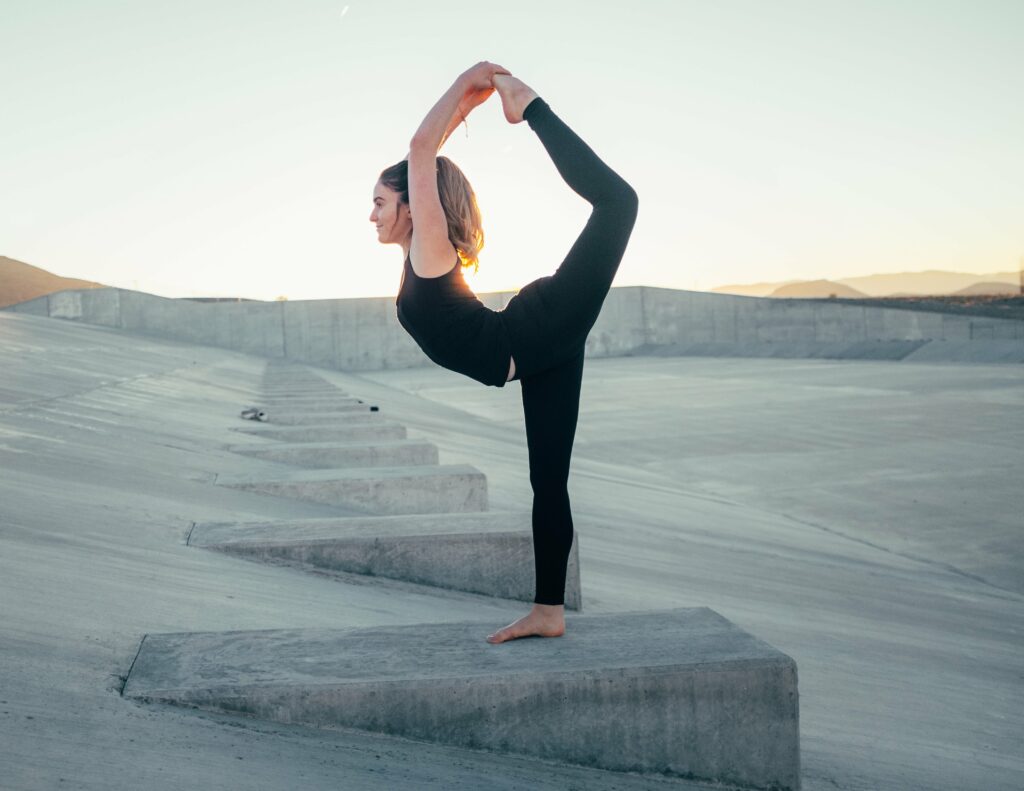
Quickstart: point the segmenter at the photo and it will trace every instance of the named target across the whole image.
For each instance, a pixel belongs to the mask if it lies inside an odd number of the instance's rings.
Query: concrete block
[[[438,450],[435,444],[425,441],[400,439],[380,441],[372,443],[354,442],[319,442],[234,445],[227,448],[230,452],[306,468],[328,468],[433,465],[438,464]]]
[[[263,397],[255,396],[252,400],[262,405],[281,407],[300,407],[304,408],[352,406],[366,407],[370,404],[364,399],[359,399],[349,396],[319,396]]]
[[[233,428],[229,430],[289,443],[337,441],[346,442],[403,439],[407,438],[407,431],[405,426],[396,422],[387,420],[379,420],[373,422],[342,424],[338,423],[325,425],[277,426],[261,423]]]
[[[559,638],[531,638],[491,646],[484,637],[499,625],[492,620],[336,629],[297,629],[145,634],[122,693],[126,698],[244,714],[272,721],[327,727],[348,727],[473,748],[515,753],[615,771],[662,773],[759,789],[800,789],[798,682],[796,664],[791,658],[705,607],[568,617],[566,634]]]
[[[484,474],[470,465],[419,465],[414,466],[316,470],[301,470],[279,473],[272,477],[262,477],[217,475],[216,484],[266,494],[351,507],[378,514],[398,514],[482,511],[487,509],[487,480]]]
[[[194,523],[187,544],[208,548],[259,561],[285,561],[305,568],[372,575],[443,588],[532,602],[536,591],[531,516],[529,511],[484,511],[478,512],[396,516],[327,518],[239,523]],[[581,610],[581,600],[578,545],[580,537],[576,533],[569,558],[565,594],[566,609]]]
[[[267,373],[263,378],[262,383],[264,387],[320,387],[324,388],[335,387],[335,385],[324,378],[320,376],[298,374],[285,372],[276,374]]]
[[[383,421],[383,413],[370,411],[368,407],[362,407],[358,409],[331,411],[306,412],[294,410],[266,409],[267,423],[283,426],[328,425],[345,425],[365,423],[379,423]]]
[[[258,404],[266,410],[293,412],[298,411],[310,412],[359,411],[371,411],[371,403],[366,401],[335,399],[253,399],[252,403]]]
[[[331,385],[327,385],[319,386],[315,385],[304,386],[262,387],[263,396],[284,397],[325,396],[342,396],[347,393]]]

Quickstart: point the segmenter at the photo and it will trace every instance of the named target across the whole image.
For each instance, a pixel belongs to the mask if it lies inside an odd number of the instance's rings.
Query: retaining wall
[[[587,342],[587,357],[653,354],[951,360],[986,362],[1024,362],[1024,321],[837,303],[826,300],[768,299],[638,286],[612,288]],[[5,308],[15,311],[112,327],[153,336],[227,348],[271,358],[284,358],[329,368],[356,371],[433,365],[396,321],[394,297],[266,302],[206,302],[165,298],[125,289],[102,288],[62,291]],[[502,309],[516,292],[481,293],[480,299],[494,310]]]

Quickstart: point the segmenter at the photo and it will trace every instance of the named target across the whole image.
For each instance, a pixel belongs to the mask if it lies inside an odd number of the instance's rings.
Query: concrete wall
[[[950,359],[986,362],[1024,362],[1024,322],[1020,321],[844,304],[822,300],[767,299],[648,287],[613,288],[587,341],[587,357],[654,354],[902,359]],[[270,302],[203,302],[159,297],[130,290],[103,288],[59,292],[6,308],[14,311],[97,324],[155,336],[226,348],[267,357],[283,357],[320,366],[352,371],[432,365],[396,320],[394,297]],[[513,297],[514,291],[479,295],[485,305],[499,311]]]

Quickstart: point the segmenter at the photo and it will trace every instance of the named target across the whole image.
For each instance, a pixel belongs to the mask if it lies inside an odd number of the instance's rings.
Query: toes
[[[519,636],[514,633],[511,626],[501,629],[489,636],[488,639],[493,642],[503,642]]]

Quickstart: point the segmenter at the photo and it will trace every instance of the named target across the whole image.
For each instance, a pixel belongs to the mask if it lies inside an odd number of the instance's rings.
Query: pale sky
[[[395,295],[402,267],[401,247],[380,245],[368,216],[379,171],[403,157],[421,119],[459,73],[481,59],[499,63],[531,86],[640,196],[639,218],[615,284],[704,289],[727,283],[829,278],[937,268],[980,273],[1015,270],[1024,251],[1024,6],[1022,0],[805,0],[461,2],[282,0],[148,2],[0,0],[0,253],[56,273],[164,295],[307,299]],[[555,269],[585,223],[590,207],[564,184],[530,127],[505,123],[496,93],[441,150],[465,171],[476,191],[486,234],[479,275],[467,278],[476,291],[513,290]]]

